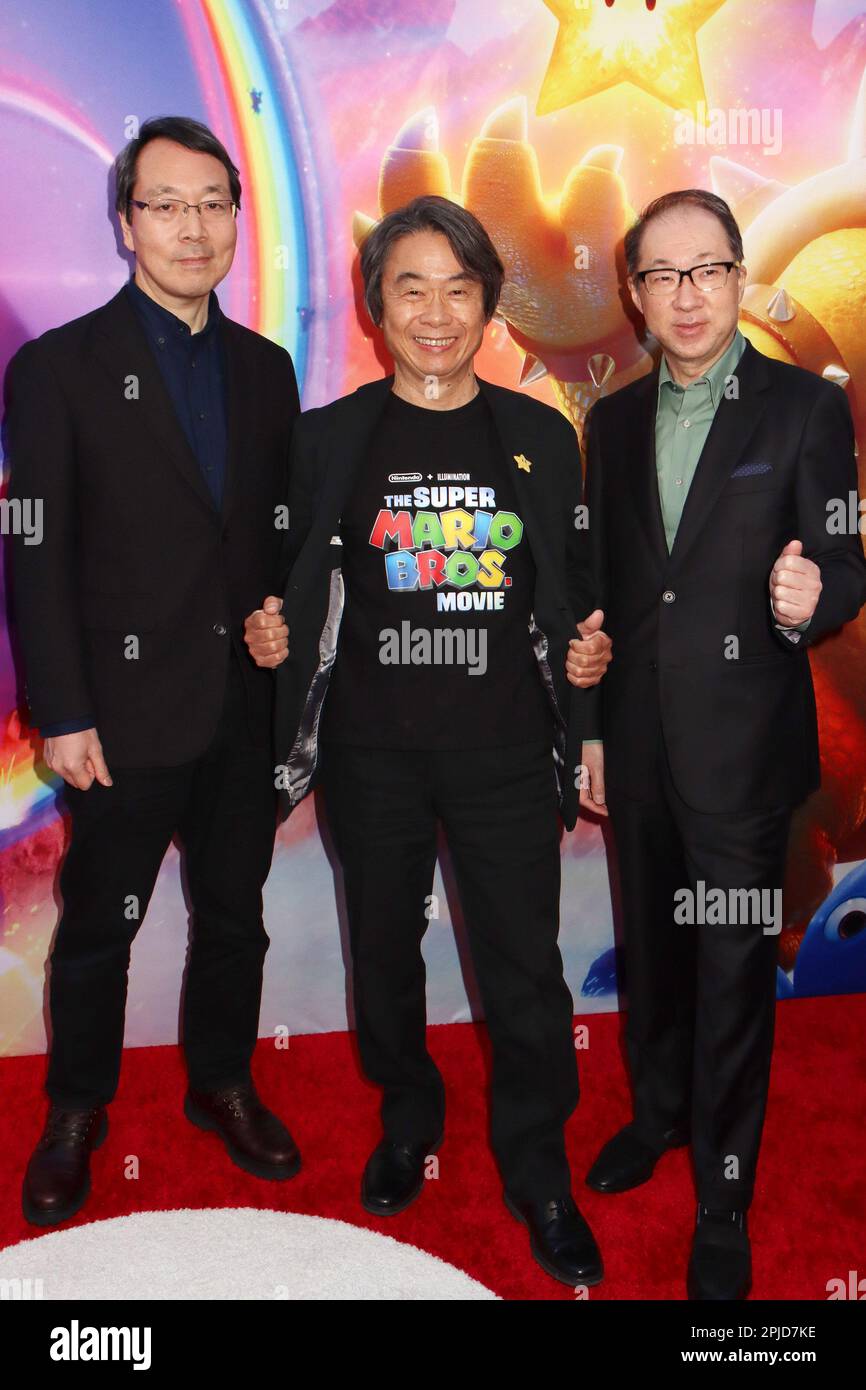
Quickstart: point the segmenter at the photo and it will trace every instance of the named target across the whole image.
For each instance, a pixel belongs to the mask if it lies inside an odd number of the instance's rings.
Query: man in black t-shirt
[[[443,1140],[443,1080],[426,1047],[425,973],[421,945],[429,914],[439,823],[448,839],[493,1052],[491,1135],[510,1211],[529,1226],[532,1253],[547,1272],[570,1285],[599,1283],[603,1268],[595,1240],[573,1201],[563,1130],[580,1094],[572,1032],[573,1007],[557,943],[560,878],[558,807],[568,828],[576,821],[584,689],[600,681],[611,655],[600,612],[589,613],[588,547],[581,526],[581,471],[575,432],[559,411],[476,378],[472,363],[497,302],[504,272],[492,244],[477,219],[448,200],[427,196],[385,217],[365,240],[361,261],[368,307],[395,362],[395,375],[302,417],[293,442],[290,476],[287,590],[246,619],[246,642],[259,665],[277,667],[277,786],[292,808],[319,778],[345,884],[359,1049],[366,1075],[382,1087],[383,1138],[366,1164],[360,1196],[367,1211],[386,1216],[405,1209],[422,1191],[425,1160]],[[565,678],[568,649],[581,676],[575,688]]]
[[[536,570],[490,406],[480,391],[465,404],[434,411],[391,392],[370,443],[368,456],[343,511],[340,527],[346,594],[337,655],[320,728],[322,742],[372,747],[464,749],[553,741],[552,711],[528,637]]]

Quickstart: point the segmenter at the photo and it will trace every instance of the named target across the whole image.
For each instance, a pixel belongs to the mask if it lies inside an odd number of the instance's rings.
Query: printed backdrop
[[[383,350],[360,314],[356,246],[373,219],[422,190],[448,193],[482,217],[507,264],[508,285],[479,359],[480,374],[560,406],[580,431],[587,404],[650,368],[650,358],[623,306],[616,249],[635,209],[664,190],[700,184],[730,201],[744,230],[751,288],[743,304],[741,329],[762,351],[832,377],[849,395],[862,450],[866,438],[866,91],[866,14],[858,0],[290,0],[3,0],[0,6],[0,134],[4,150],[4,214],[0,221],[0,369],[23,341],[106,301],[130,272],[111,212],[109,170],[112,158],[147,116],[170,113],[200,117],[221,136],[240,167],[244,188],[237,259],[219,295],[228,314],[284,344],[293,353],[306,407],[323,404],[385,369]],[[822,732],[823,788],[797,815],[780,945],[779,995],[866,991],[866,616],[812,655]],[[39,742],[15,713],[18,680],[6,629],[0,650],[0,1054],[44,1049],[45,963],[57,918],[57,867],[66,831]],[[347,1027],[346,936],[337,881],[316,801],[310,797],[280,830],[265,902],[270,951],[260,1033],[308,1032]],[[600,829],[583,822],[563,843],[563,954],[579,1012],[617,1008],[615,954],[607,861]],[[126,1039],[132,1045],[174,1040],[188,925],[176,848],[168,854],[134,953]],[[479,1008],[446,867],[435,882],[426,945],[431,1021],[466,1019]]]

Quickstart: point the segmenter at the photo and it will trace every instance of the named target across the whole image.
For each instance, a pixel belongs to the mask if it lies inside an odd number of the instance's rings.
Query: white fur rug
[[[408,1243],[337,1220],[268,1210],[238,1208],[145,1212],[51,1232],[0,1251],[0,1281],[21,1280],[25,1296],[54,1300],[411,1300],[489,1300],[498,1297],[457,1268]],[[11,1295],[14,1285],[5,1284],[7,1298]]]

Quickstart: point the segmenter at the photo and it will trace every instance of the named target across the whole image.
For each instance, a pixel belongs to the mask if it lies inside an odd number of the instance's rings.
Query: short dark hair
[[[387,214],[371,229],[362,246],[360,258],[367,310],[374,324],[380,326],[383,310],[381,283],[387,254],[396,241],[405,236],[428,230],[442,233],[447,239],[458,262],[471,278],[482,285],[485,320],[489,321],[497,307],[505,275],[504,267],[486,230],[474,215],[456,203],[439,195],[424,195]]]
[[[127,144],[117,157],[114,164],[115,186],[115,206],[117,211],[127,217],[136,175],[138,157],[142,149],[153,140],[160,138],[169,140],[191,150],[211,155],[220,161],[227,171],[232,200],[240,207],[241,187],[239,172],[222,143],[205,125],[188,117],[165,116],[148,119],[140,127],[138,136]]]
[[[656,198],[644,208],[638,219],[625,235],[624,244],[627,271],[630,276],[634,276],[638,267],[641,238],[645,227],[652,220],[681,206],[693,206],[701,208],[717,217],[724,228],[734,261],[741,261],[744,253],[740,229],[728,204],[720,197],[706,190],[694,188],[674,191]]]

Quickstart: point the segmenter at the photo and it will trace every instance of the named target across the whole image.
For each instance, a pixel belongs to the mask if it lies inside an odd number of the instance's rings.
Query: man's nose
[[[190,206],[185,216],[181,213],[182,219],[180,230],[181,236],[187,240],[202,240],[207,234],[200,210]]]
[[[425,308],[423,318],[432,322],[440,322],[451,317],[450,308],[446,299],[435,290],[431,297],[430,303]]]
[[[694,286],[689,276],[683,276],[674,297],[674,307],[693,308],[704,301],[704,294]]]

